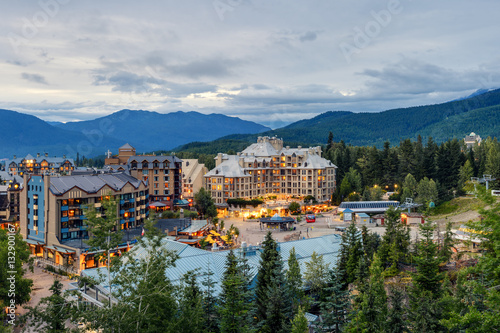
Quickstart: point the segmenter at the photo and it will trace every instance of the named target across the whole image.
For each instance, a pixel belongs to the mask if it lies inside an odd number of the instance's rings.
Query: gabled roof
[[[229,177],[238,177],[251,176],[244,173],[244,169],[239,164],[239,157],[235,155],[229,155],[227,160],[225,160],[220,164],[216,167],[208,172],[204,177],[220,176]]]
[[[155,156],[139,155],[135,155],[137,156],[132,156],[128,158],[127,164],[129,164],[133,161],[135,160],[136,162],[141,163],[145,161],[149,163],[153,163],[155,161],[159,161],[157,162],[163,163],[166,161],[170,163],[175,162],[182,162],[182,160],[175,156]]]
[[[52,177],[50,180],[50,189],[53,194],[57,195],[61,195],[76,187],[88,193],[96,193],[104,187],[108,186],[114,190],[119,192],[126,184],[130,184],[137,189],[143,182],[131,176],[124,173],[114,173],[112,174],[106,174],[88,175],[74,176]]]
[[[129,144],[127,143],[125,144],[119,148],[120,150],[123,149],[136,149]]]

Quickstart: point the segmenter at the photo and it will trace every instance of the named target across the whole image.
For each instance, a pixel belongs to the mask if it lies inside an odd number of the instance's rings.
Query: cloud
[[[233,75],[231,68],[242,62],[240,61],[224,58],[215,57],[211,58],[191,61],[189,62],[172,65],[166,65],[165,68],[170,74],[196,79],[203,77],[218,78],[225,77]]]
[[[163,96],[173,97],[177,98],[182,97],[186,97],[192,94],[196,94],[210,92],[214,92],[218,89],[216,85],[200,83],[178,83],[158,78],[148,75],[141,75],[125,71],[118,71],[104,74],[95,74],[93,85],[107,85],[112,87],[112,91],[116,91],[128,93],[145,94],[157,94]]]
[[[500,71],[490,68],[483,68],[460,70],[455,70],[414,59],[406,58],[388,65],[379,70],[366,69],[358,74],[369,78],[365,83],[366,90],[374,94],[382,91],[388,94],[407,94],[411,95],[428,94],[439,92],[458,92],[481,88],[487,81],[489,85],[498,87],[500,84]]]
[[[21,73],[22,80],[23,79],[32,82],[40,84],[48,85],[48,83],[45,78],[45,77],[39,74],[25,73]]]
[[[310,31],[308,31],[300,36],[299,39],[302,42],[312,41],[316,40],[317,36],[316,32]]]

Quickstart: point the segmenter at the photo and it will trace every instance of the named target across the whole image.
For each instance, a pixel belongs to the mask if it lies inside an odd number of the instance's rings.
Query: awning
[[[40,245],[44,245],[46,244],[42,241],[38,241],[30,239],[26,239],[25,241],[29,244],[38,246]]]
[[[158,207],[163,207],[167,206],[167,205],[161,202],[154,202],[150,204],[149,207],[157,208]]]
[[[189,201],[184,199],[175,199],[174,201],[174,205],[177,206],[185,206],[189,205]]]
[[[76,251],[63,248],[55,246],[47,246],[44,248],[59,252],[65,254],[71,254],[76,253]]]

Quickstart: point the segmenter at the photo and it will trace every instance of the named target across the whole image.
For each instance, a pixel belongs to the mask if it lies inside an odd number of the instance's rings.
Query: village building
[[[321,156],[321,146],[306,148],[300,146],[296,148],[284,147],[282,139],[264,136],[258,138],[257,142],[235,155],[231,155],[219,153],[216,158],[216,167],[208,172],[205,176],[205,188],[209,191],[216,204],[223,207],[228,199],[241,198],[248,200],[261,197],[268,198],[272,197],[280,200],[295,197],[313,196],[318,202],[328,202],[336,187],[335,171],[337,167],[330,161]]]

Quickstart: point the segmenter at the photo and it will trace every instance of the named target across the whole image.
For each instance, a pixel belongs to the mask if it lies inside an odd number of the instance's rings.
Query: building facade
[[[481,137],[473,132],[471,132],[470,135],[466,135],[464,139],[464,142],[467,148],[469,149],[473,148],[476,143],[477,143],[478,146],[481,145],[482,139]]]
[[[7,224],[13,224],[17,229],[19,226],[20,197],[20,192],[22,188],[23,178],[19,176],[13,176],[9,175],[6,171],[0,171],[0,177],[5,185],[0,185],[0,228],[6,229]]]
[[[20,158],[15,157],[11,160],[6,162],[6,167],[5,168],[8,173],[13,176],[17,175],[22,176],[26,173],[37,175],[70,175],[75,168],[75,164],[73,159],[66,158],[66,156],[60,157],[49,157],[46,152],[43,157],[38,153],[35,158],[29,154],[26,157]]]
[[[216,167],[205,175],[205,188],[209,190],[215,202],[220,205],[225,203],[227,199],[238,198],[250,199],[260,197],[275,197],[279,199],[284,199],[292,197],[299,197],[312,196],[321,202],[329,201],[336,188],[336,166],[321,156],[321,147],[304,148],[300,146],[296,148],[284,147],[282,139],[266,137],[259,137],[257,143],[251,145],[236,155],[219,154],[216,158]]]
[[[136,155],[136,149],[127,144],[119,148],[119,156],[110,157],[106,158],[105,162],[106,166],[119,171],[128,171],[132,177],[148,182],[149,186],[149,198],[151,202],[161,202],[166,205],[171,209],[180,204],[182,197],[182,160],[174,156]]]
[[[192,205],[194,199],[194,195],[204,186],[204,176],[208,171],[204,164],[199,163],[197,159],[182,159],[182,198],[189,201],[190,205]]]
[[[103,199],[112,196],[118,201],[117,212],[119,219],[115,228],[125,230],[125,235],[131,229],[135,229],[143,224],[148,215],[148,188],[147,183],[123,173],[97,175],[53,177],[44,175],[25,175],[23,188],[20,197],[20,227],[21,233],[30,246],[33,255],[52,261],[56,264],[73,266],[77,270],[94,267],[98,264],[93,260],[93,255],[88,253],[89,247],[85,242],[89,237],[86,224],[84,210],[87,206],[92,205],[99,210]],[[122,246],[127,248],[127,239]]]

